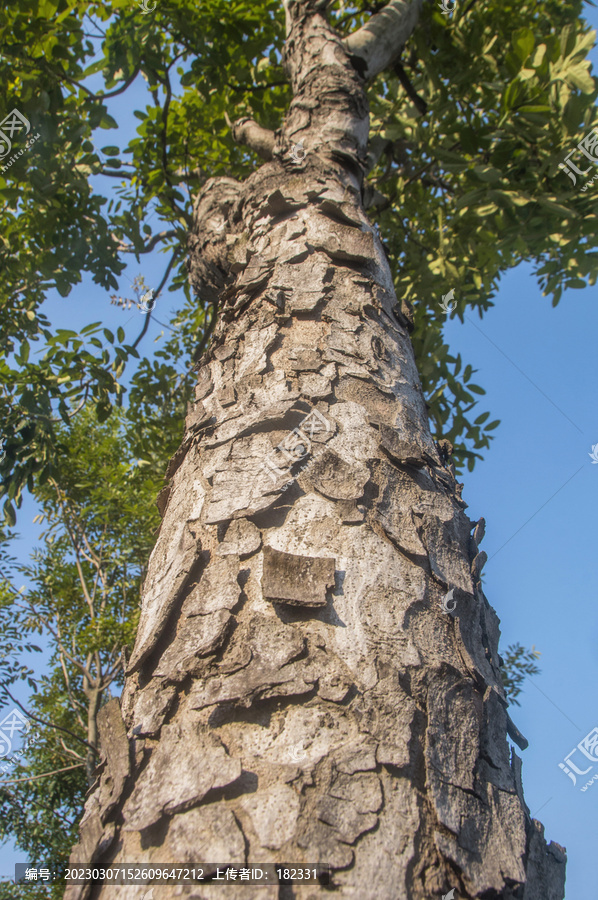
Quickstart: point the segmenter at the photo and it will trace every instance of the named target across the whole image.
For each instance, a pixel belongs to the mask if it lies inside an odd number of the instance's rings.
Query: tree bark
[[[363,197],[368,135],[367,69],[356,60],[360,42],[343,41],[327,24],[318,2],[290,2],[285,64],[295,94],[283,127],[268,144],[272,157],[241,185],[228,178],[209,181],[197,202],[189,259],[190,279],[203,299],[219,301],[220,316],[209,351],[202,361],[184,440],[168,469],[169,484],[158,500],[164,516],[145,582],[142,615],[119,712],[113,701],[99,715],[103,764],[88,803],[72,862],[194,862],[330,864],[337,897],[428,900],[455,888],[458,899],[563,900],[565,852],[556,844],[545,845],[542,825],[531,819],[523,798],[520,761],[507,745],[508,715],[498,667],[498,620],[480,587],[482,527],[468,520],[458,485],[433,444],[408,332],[410,315],[398,305],[384,248],[364,211]],[[261,899],[323,897],[323,887],[261,887]],[[157,887],[157,897],[220,898],[219,886],[177,887]],[[121,897],[122,887],[67,888],[68,900]],[[239,884],[226,889],[235,898],[255,897],[256,888]],[[454,607],[452,614],[441,601],[450,590]],[[129,887],[127,897],[142,897],[142,888]],[[368,61],[379,58],[367,39]]]
[[[94,772],[97,765],[98,729],[98,723],[97,718],[103,691],[95,687],[91,686],[87,689],[84,688],[88,705],[87,716],[87,736],[88,748],[86,754],[85,764],[88,783],[90,786],[94,781]]]

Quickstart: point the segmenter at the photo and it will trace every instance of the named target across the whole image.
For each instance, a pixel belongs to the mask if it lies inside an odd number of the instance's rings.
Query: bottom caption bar
[[[70,866],[58,871],[25,863],[17,863],[15,867],[15,883],[35,883],[96,884],[111,883],[117,885],[140,884],[174,884],[178,885],[204,883],[217,884],[230,884],[241,883],[257,885],[276,884],[288,885],[299,884],[330,885],[330,867],[326,865],[265,864],[242,867],[229,864],[189,864],[184,866],[169,864],[117,864],[104,867]]]

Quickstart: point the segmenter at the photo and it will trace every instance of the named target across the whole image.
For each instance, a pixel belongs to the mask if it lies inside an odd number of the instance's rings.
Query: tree
[[[461,462],[489,443],[487,415],[467,419],[479,389],[442,343],[442,296],[457,284],[460,304],[486,309],[501,272],[522,259],[535,259],[541,284],[557,303],[562,289],[595,280],[595,203],[574,191],[558,168],[575,137],[594,122],[595,85],[585,57],[593,39],[580,17],[581,3],[463,4],[448,23],[434,4],[392,2],[378,10],[307,0],[279,2],[224,4],[213,0],[188,11],[181,2],[144,19],[132,35],[126,13],[109,23],[101,61],[83,70],[87,50],[77,15],[61,15],[51,29],[34,20],[40,48],[24,78],[24,98],[36,109],[33,71],[69,130],[64,153],[17,193],[22,210],[49,193],[52,213],[70,224],[67,241],[92,233],[66,272],[46,256],[47,277],[68,289],[85,266],[109,286],[127,244],[138,254],[164,239],[178,265],[188,237],[190,280],[200,299],[183,316],[189,334],[212,333],[182,445],[173,458],[160,504],[164,516],[146,579],[141,620],[120,710],[108,703],[100,727],[107,736],[98,787],[89,799],[74,860],[226,858],[231,861],[281,859],[330,863],[340,896],[432,896],[455,886],[460,896],[563,897],[564,857],[557,845],[545,846],[540,825],[528,821],[516,754],[509,761],[506,734],[525,745],[506,712],[498,659],[498,623],[480,587],[482,524],[469,523],[448,456],[458,438]],[[144,72],[156,105],[142,119],[129,168],[109,146],[104,162],[88,137],[95,126],[110,125],[103,95],[88,92],[82,81],[101,69],[109,89]],[[38,449],[53,446],[49,426],[24,429],[21,416],[10,419],[6,489],[15,499],[28,478],[45,476]],[[32,400],[77,405],[78,382],[64,398],[51,359],[14,398],[40,416]],[[99,384],[98,413],[108,414],[106,394],[118,394],[105,356],[82,358],[81,390]],[[86,179],[96,172],[123,178],[122,204],[103,217]],[[172,229],[143,239],[141,221],[153,203]],[[412,326],[419,367],[439,448],[433,440],[408,332]],[[56,194],[64,178],[81,202],[68,205]],[[181,98],[175,99],[170,70],[180,61]],[[95,12],[108,22],[109,10],[80,2],[75,13]],[[180,185],[197,197],[191,218]],[[18,319],[15,340],[27,333],[29,317]],[[78,336],[61,335],[76,356]],[[38,218],[46,235],[49,203]],[[379,235],[365,211],[379,219]]]
[[[46,525],[41,547],[35,550],[31,565],[19,564],[4,551],[0,575],[6,601],[1,614],[7,625],[0,636],[0,661],[6,660],[0,682],[0,708],[3,714],[17,705],[30,723],[23,749],[0,760],[0,838],[12,837],[32,862],[57,870],[68,861],[87,789],[94,780],[98,746],[97,723],[101,707],[122,689],[124,659],[132,647],[139,613],[139,597],[158,516],[154,500],[159,479],[148,477],[148,466],[139,466],[127,437],[130,425],[124,414],[114,413],[107,422],[98,425],[93,408],[86,408],[66,426],[59,427],[60,452],[51,477],[34,491],[43,511],[37,519]],[[50,647],[49,672],[35,679],[16,659],[34,645],[25,643],[26,637],[36,634]],[[14,698],[12,683],[26,676],[35,692],[26,706]],[[15,889],[6,888],[6,897],[39,896],[39,885],[22,885]],[[62,894],[58,883],[50,896],[57,898]],[[163,449],[171,443],[163,433]]]
[[[508,716],[499,672],[497,620],[481,589],[483,523],[470,523],[456,481],[432,439],[407,331],[409,318],[397,305],[387,256],[363,209],[369,114],[364,86],[393,64],[417,22],[422,4],[393,1],[345,39],[326,20],[322,1],[286,2],[285,68],[293,94],[283,126],[273,133],[248,117],[234,123],[233,136],[267,160],[241,184],[225,176],[208,180],[198,197],[190,241],[190,278],[197,294],[219,304],[220,316],[204,358],[183,444],[169,467],[169,488],[161,530],[150,562],[140,622],[120,711],[114,704],[103,724],[110,736],[98,787],[89,799],[74,858],[91,862],[225,857],[235,863],[287,859],[331,864],[340,896],[430,896],[454,886],[463,896],[563,896],[564,854],[554,844],[547,848],[524,803],[517,756],[509,758],[506,734],[526,746]],[[448,590],[460,610],[452,619],[441,607]],[[67,896],[84,896],[86,888],[73,888]]]
[[[114,415],[105,426],[96,426],[93,410],[85,410],[68,431],[61,429],[62,465],[57,477],[52,476],[35,492],[44,510],[36,519],[49,525],[44,535],[44,551],[36,554],[33,566],[20,569],[34,586],[13,604],[19,612],[24,631],[44,632],[51,637],[71,708],[84,733],[87,746],[85,761],[88,783],[92,782],[97,760],[97,713],[111,684],[117,684],[122,671],[122,651],[131,644],[137,622],[139,587],[143,579],[151,529],[141,528],[149,514],[158,517],[151,508],[152,484],[151,479],[142,479],[126,457],[119,436],[121,417]]]

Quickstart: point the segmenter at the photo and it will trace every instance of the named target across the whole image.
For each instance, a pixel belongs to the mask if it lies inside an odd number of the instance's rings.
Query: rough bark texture
[[[432,440],[408,334],[409,316],[397,303],[384,248],[364,213],[362,175],[367,156],[368,116],[363,71],[311,3],[292,3],[285,64],[295,93],[284,127],[272,142],[257,134],[273,156],[242,185],[223,178],[207,184],[196,205],[196,227],[190,241],[190,278],[203,298],[219,299],[220,321],[202,365],[183,443],[168,468],[169,486],[159,498],[164,517],[147,575],[140,626],[119,713],[115,703],[100,719],[103,766],[88,802],[73,862],[330,863],[337,897],[428,900],[455,888],[458,899],[562,900],[565,856],[560,846],[545,844],[542,827],[530,817],[522,795],[519,759],[507,747],[508,716],[498,669],[498,620],[480,588],[482,526],[468,520],[457,483]],[[259,897],[308,900],[326,894],[323,887],[259,888]],[[220,887],[159,886],[155,897],[220,898]],[[67,900],[122,897],[123,887],[70,887]],[[255,897],[256,887],[227,886],[227,897]],[[307,155],[297,162],[289,151],[301,139]],[[452,589],[454,613],[444,612],[441,599]],[[278,470],[264,465],[277,445]],[[129,886],[126,896],[140,899],[145,889]]]

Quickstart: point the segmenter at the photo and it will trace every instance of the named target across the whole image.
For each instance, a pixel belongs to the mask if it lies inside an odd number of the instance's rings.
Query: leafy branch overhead
[[[53,420],[64,420],[92,399],[101,419],[122,402],[124,368],[136,354],[134,339],[119,333],[114,340],[97,322],[79,334],[54,331],[42,308],[50,289],[78,301],[84,276],[114,294],[129,257],[140,262],[148,252],[166,252],[164,286],[185,291],[186,303],[175,324],[185,335],[185,364],[208,333],[214,311],[206,297],[191,297],[185,265],[186,242],[195,194],[211,177],[247,178],[261,162],[258,154],[236,142],[229,123],[248,118],[271,133],[280,127],[292,95],[281,65],[286,23],[281,0],[170,0],[146,16],[129,0],[48,0],[33,7],[11,3],[3,13],[0,40],[3,116],[16,107],[42,136],[0,176],[0,313],[1,321],[0,406],[8,447],[0,468],[6,513],[12,521],[24,487],[50,474],[57,440]],[[450,19],[432,2],[424,3],[421,20],[400,60],[372,79],[369,89],[371,132],[368,181],[364,189],[389,254],[398,295],[414,326],[412,339],[435,433],[455,445],[455,462],[471,466],[490,442],[496,422],[478,403],[485,390],[443,340],[443,295],[454,289],[458,318],[468,310],[482,315],[492,303],[502,273],[522,260],[532,262],[542,289],[557,304],[564,289],[596,283],[597,205],[591,193],[577,192],[557,165],[595,122],[596,85],[587,56],[595,38],[581,17],[582,1],[489,0],[485,3],[459,3]],[[384,5],[327,3],[330,20],[347,37]],[[135,120],[123,118],[122,109],[135,107]]]
[[[536,663],[541,654],[533,646],[531,650],[524,648],[520,643],[509,645],[504,655],[501,673],[503,684],[507,697],[510,703],[521,706],[517,698],[521,692],[523,683],[526,677],[540,674],[540,670]]]

